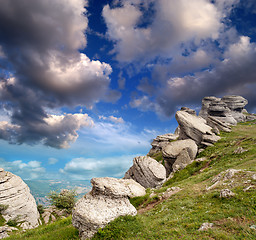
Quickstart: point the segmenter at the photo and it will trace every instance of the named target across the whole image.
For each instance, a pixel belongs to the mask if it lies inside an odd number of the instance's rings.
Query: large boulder
[[[98,178],[93,178],[91,182],[93,186],[91,192],[88,193],[76,203],[72,213],[72,223],[74,227],[78,228],[81,239],[87,239],[92,237],[97,232],[99,228],[102,228],[119,216],[131,215],[133,216],[137,214],[135,207],[131,204],[128,198],[131,197],[142,196],[146,194],[145,189],[133,180],[131,179]]]
[[[142,156],[138,157],[133,158],[133,165],[125,174],[124,179],[132,179],[139,183],[141,185],[146,188],[154,188],[162,185],[166,179],[166,172],[165,167],[154,159],[150,157],[146,156]]]
[[[16,220],[18,222],[18,226],[24,229],[29,229],[37,227],[39,224],[39,219],[40,217],[34,197],[31,195],[29,187],[23,182],[21,178],[9,172],[0,169],[0,205],[3,205],[7,207],[2,213],[2,215],[6,221],[12,220]]]
[[[195,141],[197,145],[201,145],[203,143],[205,146],[205,139],[207,139],[207,135],[217,136],[213,133],[212,127],[208,126],[206,120],[201,117],[196,116],[188,113],[184,111],[177,111],[175,116],[177,121],[179,124],[179,139],[191,139]],[[212,141],[208,143],[212,145]],[[216,142],[217,140],[219,138],[216,138]]]
[[[191,139],[187,139],[185,140],[179,140],[172,142],[165,146],[162,150],[167,176],[172,172],[175,172],[184,168],[194,160],[196,156],[198,149],[198,148],[195,142]]]
[[[165,146],[172,141],[176,140],[179,137],[177,136],[179,135],[175,134],[167,133],[169,134],[160,135],[155,138],[152,143],[151,142],[152,147],[148,154],[150,156],[151,156],[161,151],[164,146]]]
[[[247,115],[243,114],[243,110],[246,104],[247,106],[248,102],[245,98],[241,97],[243,96],[229,95],[231,96],[224,96],[222,99],[222,100],[227,106],[231,111],[231,114],[236,121],[238,122],[242,122],[246,120],[246,116]]]
[[[103,178],[95,178],[91,179],[91,182],[93,186],[92,192],[91,190],[92,195],[102,195],[114,197],[127,197],[127,196],[131,198],[134,197],[143,196],[146,194],[145,189],[143,186],[131,179],[118,179],[109,177],[105,177]]]
[[[219,120],[215,117],[211,116],[208,116],[206,119],[207,124],[213,128],[215,133],[219,133],[221,131],[227,132],[231,132],[231,128],[230,125],[227,124]]]

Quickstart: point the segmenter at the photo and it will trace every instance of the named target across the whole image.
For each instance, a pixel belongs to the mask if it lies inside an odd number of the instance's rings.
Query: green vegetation
[[[68,212],[66,213],[71,213],[73,208],[75,204],[77,194],[75,190],[70,190],[64,189],[66,190],[62,190],[59,194],[57,191],[51,191],[48,197],[52,205],[53,205],[60,209],[64,209]]]
[[[42,204],[38,204],[37,207],[39,213],[42,214],[44,213],[44,206]]]
[[[52,223],[48,225],[44,225],[32,230],[29,230],[23,233],[15,233],[10,236],[10,237],[6,238],[6,240],[28,240],[26,239],[33,240],[54,240],[58,239],[65,240],[74,240],[79,239],[78,232],[78,230],[73,227],[71,221],[71,215],[70,217],[60,220],[54,223]]]
[[[147,189],[147,194],[143,197],[130,199],[130,202],[138,209],[139,213],[135,218],[131,216],[121,217],[112,222],[104,228],[99,230],[93,239],[174,239],[182,239],[186,240],[201,239],[256,239],[256,180],[247,177],[246,173],[240,172],[235,178],[231,185],[222,185],[207,191],[207,187],[214,185],[212,181],[219,173],[231,168],[256,172],[256,121],[248,123],[243,123],[233,128],[231,133],[221,133],[222,139],[216,143],[214,147],[209,147],[197,156],[206,158],[201,162],[195,162],[179,172],[175,173],[174,177],[164,184],[162,188],[153,190]],[[78,239],[78,232],[72,227],[70,218],[45,226],[42,226],[36,229],[6,239]],[[171,187],[180,187],[182,190],[165,200],[161,199],[161,194]],[[219,197],[221,188],[228,188],[234,192],[235,196],[228,199]],[[214,223],[213,228],[205,231],[197,231],[204,222]],[[234,153],[240,147],[247,151],[240,153]],[[224,184],[229,184],[228,180]]]
[[[0,226],[3,226],[5,224],[5,220],[2,215],[2,212],[8,208],[8,205],[6,205],[0,204]]]

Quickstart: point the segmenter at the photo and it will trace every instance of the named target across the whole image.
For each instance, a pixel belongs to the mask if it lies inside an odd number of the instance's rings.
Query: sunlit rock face
[[[5,169],[0,169],[0,205],[6,206],[6,209],[2,213],[2,215],[6,221],[12,220],[16,220],[21,228],[26,229],[36,228],[39,224],[39,218],[40,218],[36,203],[34,197],[31,195],[29,187],[25,184],[21,178],[11,173],[3,170]]]
[[[142,196],[146,194],[145,189],[138,183],[131,179],[119,179],[111,178],[105,177],[107,178],[93,178],[91,181],[93,187],[92,188],[91,192],[88,193],[76,203],[72,213],[72,222],[73,226],[77,228],[79,232],[81,239],[87,239],[92,237],[97,232],[99,228],[102,228],[119,216],[131,215],[133,216],[137,214],[137,210],[135,208],[130,202],[128,198]]]

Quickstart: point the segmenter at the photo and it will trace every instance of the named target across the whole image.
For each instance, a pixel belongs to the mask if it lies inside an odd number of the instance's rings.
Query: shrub
[[[9,205],[6,205],[0,204],[0,214],[9,207],[7,206]]]
[[[74,207],[76,199],[77,194],[75,190],[70,190],[64,189],[59,193],[56,191],[51,191],[48,197],[52,205],[53,205],[60,209],[64,209],[69,213],[71,213],[73,207]]]
[[[42,204],[38,204],[37,207],[39,213],[42,214],[44,213],[44,206]]]

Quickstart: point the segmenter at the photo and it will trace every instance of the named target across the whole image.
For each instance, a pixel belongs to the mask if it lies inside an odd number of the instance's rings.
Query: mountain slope
[[[130,216],[118,218],[103,229],[100,229],[93,239],[210,239],[256,239],[256,125],[256,121],[252,122],[242,123],[232,128],[232,133],[221,133],[222,139],[216,143],[213,147],[209,147],[198,155],[202,161],[196,161],[179,172],[175,173],[174,177],[164,184],[162,188],[155,190],[148,190],[148,194],[144,197],[132,199],[130,200],[138,209],[140,213],[135,217]],[[39,227],[42,229],[39,235],[37,229],[30,231],[24,235],[13,235],[10,239],[45,239],[52,239],[50,232],[53,225]],[[57,239],[78,239],[78,232],[74,230],[69,220],[64,227],[59,227],[58,223],[54,223],[54,234],[63,233],[64,229],[70,229],[74,231],[72,236],[63,234]],[[229,198],[223,198],[219,196],[222,189],[230,189],[235,195]],[[182,189],[168,198],[162,194],[167,192],[174,187],[178,187]],[[205,231],[199,231],[200,226],[205,222],[212,223],[212,228]],[[230,170],[228,169],[238,169],[241,171]]]

